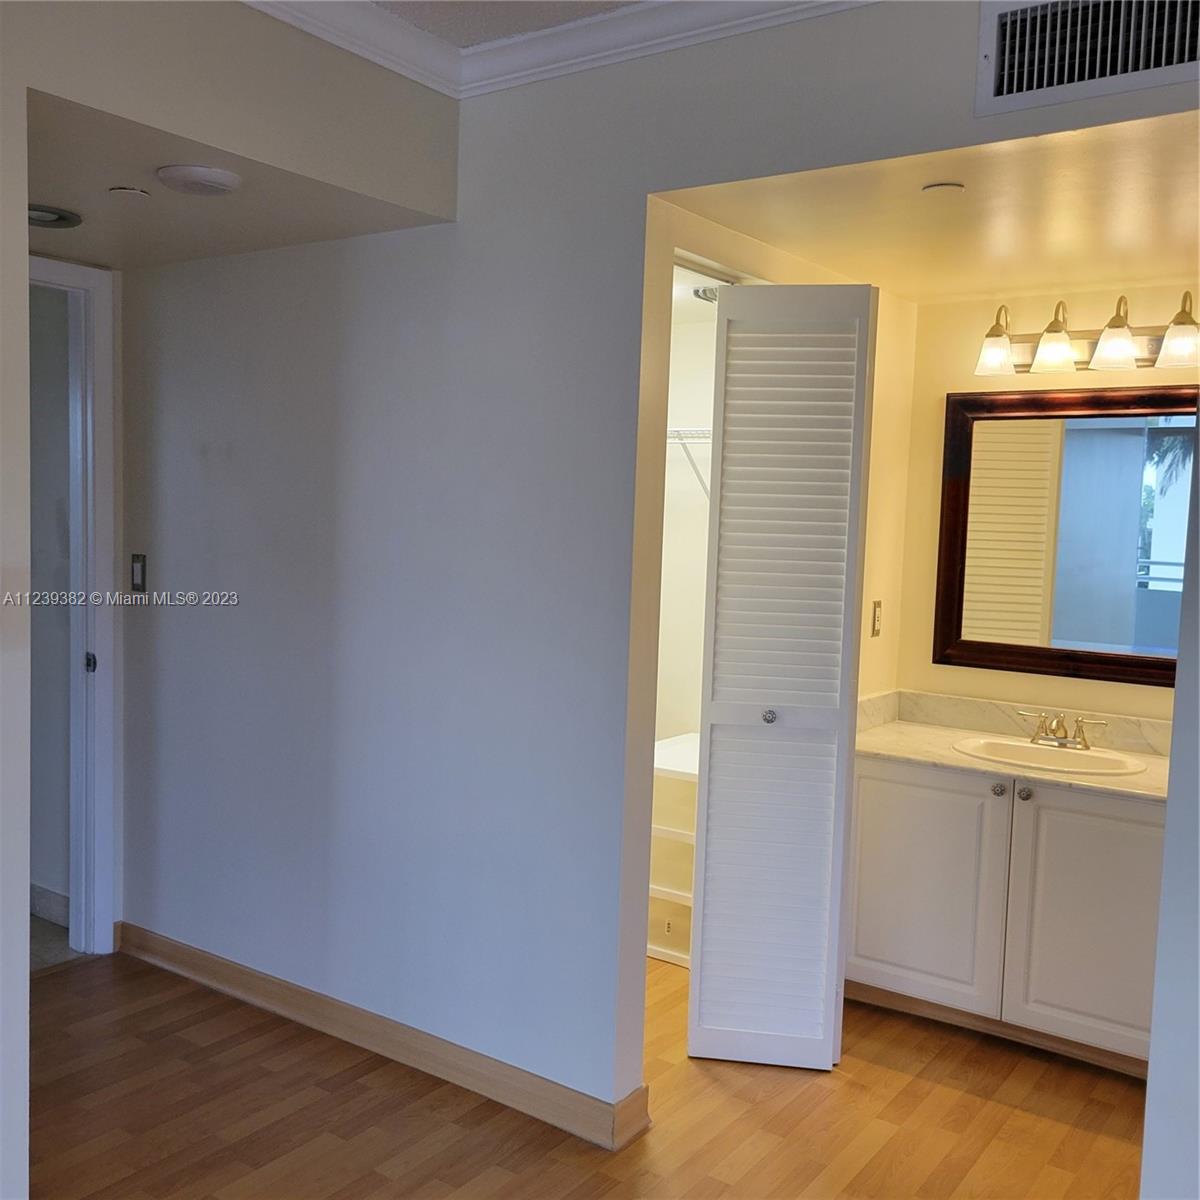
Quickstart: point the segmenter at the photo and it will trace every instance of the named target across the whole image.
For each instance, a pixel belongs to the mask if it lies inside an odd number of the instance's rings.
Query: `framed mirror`
[[[947,404],[933,654],[935,663],[1166,686],[1174,684],[1191,473],[1195,466],[1197,391],[1195,385],[1041,392],[949,394]]]

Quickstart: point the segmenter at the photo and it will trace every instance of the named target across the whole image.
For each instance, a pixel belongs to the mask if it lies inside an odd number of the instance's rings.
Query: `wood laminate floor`
[[[69,946],[68,929],[32,914],[30,920],[30,969],[34,971],[59,964],[81,956]]]
[[[846,1008],[844,1060],[832,1074],[686,1059],[686,970],[663,963],[649,963],[646,1061],[654,1127],[619,1154],[607,1153],[483,1098],[119,954],[67,964],[33,978],[32,1195],[53,1200],[253,1200],[366,1200],[372,1198],[504,1197],[508,1200],[625,1198],[758,1200],[840,1196],[882,1198],[993,1197],[1038,1199],[1136,1196],[1144,1087],[1137,1081],[976,1034],[852,1003]]]

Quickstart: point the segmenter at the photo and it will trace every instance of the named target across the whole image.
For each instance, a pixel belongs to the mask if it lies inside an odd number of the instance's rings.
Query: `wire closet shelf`
[[[712,428],[690,427],[672,427],[667,430],[667,443],[680,445],[695,477],[706,498],[710,498],[709,485],[698,465],[690,448],[694,444],[711,444],[713,433]]]

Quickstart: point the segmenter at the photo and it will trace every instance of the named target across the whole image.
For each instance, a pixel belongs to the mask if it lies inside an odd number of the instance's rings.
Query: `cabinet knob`
[[[767,724],[774,724],[777,720],[777,713],[775,709],[768,708],[762,712],[762,721]]]
[[[991,790],[992,794],[997,797],[1002,797],[1007,794],[1007,785],[1001,782],[997,782],[992,785]]]
[[[1017,796],[1019,800],[1027,802],[1033,799],[1034,793],[1032,788],[1028,786],[1023,786],[1017,789]]]

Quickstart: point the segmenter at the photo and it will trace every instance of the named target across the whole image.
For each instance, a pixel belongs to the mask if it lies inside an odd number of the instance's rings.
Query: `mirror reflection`
[[[1176,656],[1189,497],[1196,439],[1196,416],[1142,416],[978,420],[973,433],[961,636],[966,640],[1169,657]]]

